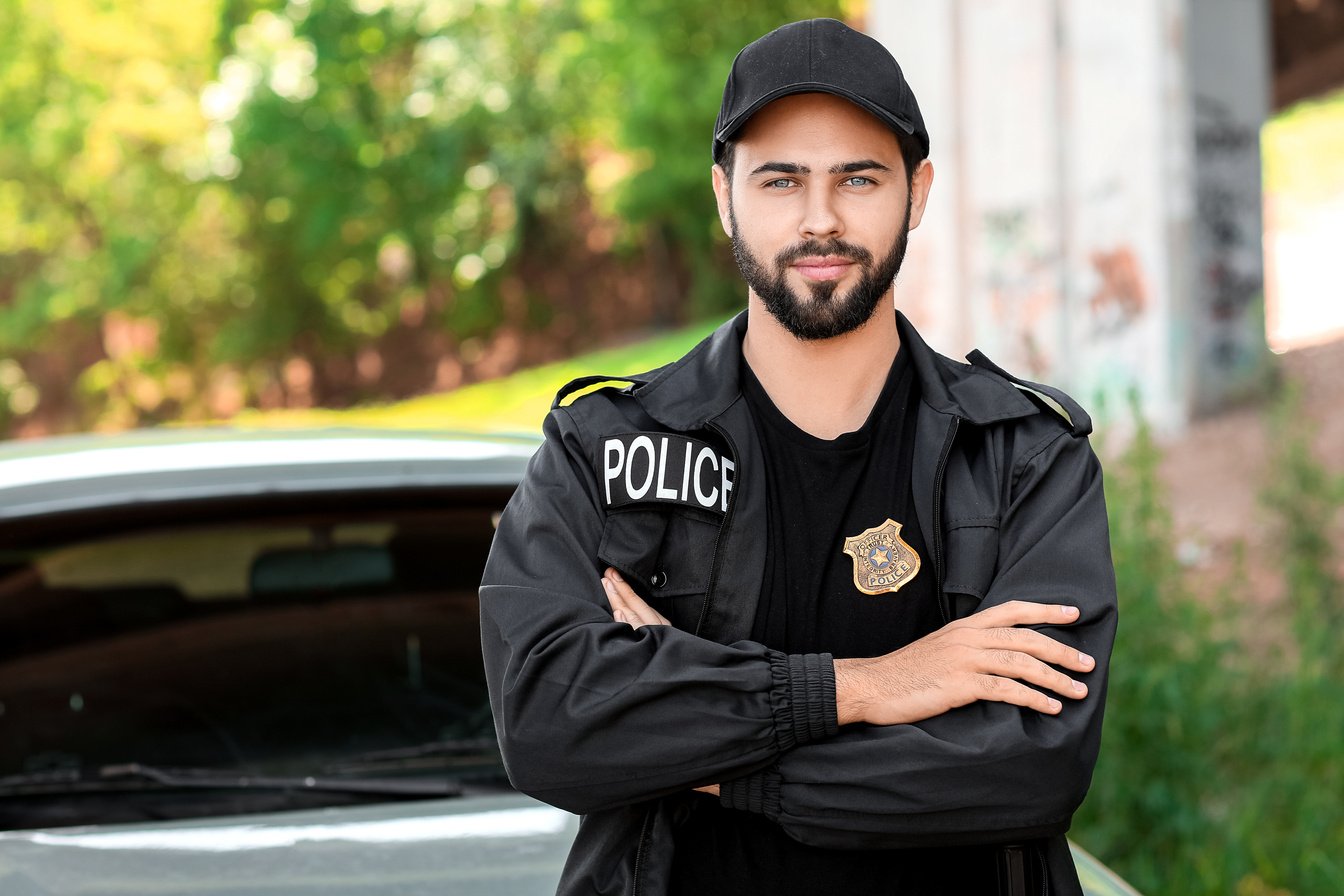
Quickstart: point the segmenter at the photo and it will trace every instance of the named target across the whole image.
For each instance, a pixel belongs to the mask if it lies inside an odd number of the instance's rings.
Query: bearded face
[[[753,253],[743,235],[731,199],[729,205],[732,249],[741,274],[772,316],[789,332],[800,340],[823,340],[846,334],[860,327],[872,318],[878,304],[890,289],[900,269],[906,252],[911,206],[908,198],[903,221],[890,246],[874,247],[882,252],[878,261],[868,248],[836,237],[828,240],[809,239],[784,247],[767,263]],[[788,275],[792,265],[808,258],[842,258],[859,267],[860,277],[850,288],[841,292],[835,279],[807,282],[798,287],[789,284]]]

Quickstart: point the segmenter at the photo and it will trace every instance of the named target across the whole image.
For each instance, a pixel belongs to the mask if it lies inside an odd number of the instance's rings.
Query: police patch
[[[735,477],[735,464],[707,443],[681,435],[649,432],[636,432],[607,437],[602,443],[601,464],[605,503],[610,508],[649,503],[678,505],[719,514],[726,513]]]
[[[863,593],[873,595],[897,591],[920,571],[921,561],[914,549],[899,536],[903,525],[888,518],[882,525],[868,529],[858,535],[845,539],[843,552],[853,558],[855,587]]]

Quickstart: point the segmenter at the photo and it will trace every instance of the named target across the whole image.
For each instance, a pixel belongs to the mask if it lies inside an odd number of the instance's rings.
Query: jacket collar
[[[632,393],[651,417],[672,429],[689,430],[702,428],[729,408],[741,395],[739,380],[742,341],[748,324],[745,310],[723,324],[676,363],[630,379],[635,384]],[[910,352],[924,402],[937,412],[958,417],[978,425],[1038,414],[1039,408],[1012,383],[992,371],[954,361],[932,350],[900,311],[896,311],[897,330],[903,346]]]

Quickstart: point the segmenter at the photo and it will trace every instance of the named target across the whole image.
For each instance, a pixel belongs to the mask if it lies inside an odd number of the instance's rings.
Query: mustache
[[[860,246],[836,238],[828,241],[808,240],[785,248],[774,257],[778,266],[785,266],[804,258],[815,256],[839,256],[863,265],[871,265],[873,261],[872,253]]]

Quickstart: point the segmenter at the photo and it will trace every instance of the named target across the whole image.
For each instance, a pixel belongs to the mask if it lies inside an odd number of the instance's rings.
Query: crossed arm
[[[1076,606],[1012,601],[955,621],[900,649],[876,658],[835,660],[837,722],[840,726],[862,722],[882,726],[919,722],[977,701],[1005,702],[1054,716],[1064,710],[1062,702],[1045,691],[1075,700],[1086,697],[1087,685],[1054,667],[1085,673],[1095,668],[1093,657],[1022,625],[1073,623],[1079,616]],[[601,581],[615,619],[637,629],[647,625],[666,625],[669,621],[641,599],[613,568],[608,568]],[[718,784],[695,789],[718,795]]]

